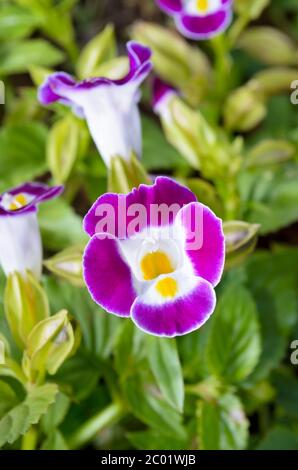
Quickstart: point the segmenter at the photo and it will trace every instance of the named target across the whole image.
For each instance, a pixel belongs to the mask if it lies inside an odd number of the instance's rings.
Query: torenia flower
[[[226,29],[230,24],[232,16],[232,0],[156,0],[156,2],[160,8],[168,14],[174,17],[175,22],[178,29],[183,35],[191,39],[197,40],[207,39],[213,37]]]
[[[116,156],[129,160],[132,154],[141,155],[141,128],[138,102],[140,97],[139,88],[141,84],[151,71],[152,64],[150,60],[151,54],[150,49],[132,41],[127,46],[130,68],[128,74],[120,80],[113,80],[101,77],[88,79],[77,83],[70,75],[62,72],[55,73],[49,76],[39,90],[39,99],[42,104],[47,105],[57,101],[72,107],[77,114],[86,119],[92,136],[99,151],[108,168],[112,158]]]
[[[94,301],[111,313],[123,317],[130,317],[140,329],[153,335],[171,337],[188,333],[197,329],[205,323],[214,310],[216,302],[214,288],[220,280],[224,263],[224,237],[222,229],[222,223],[209,208],[197,202],[195,195],[187,188],[166,177],[158,177],[153,186],[141,185],[127,195],[110,193],[103,195],[96,201],[84,219],[84,228],[91,238],[86,248],[83,261],[84,280]]]
[[[41,240],[37,217],[37,205],[42,202],[49,200],[58,196],[63,190],[63,186],[49,187],[46,185],[38,183],[27,183],[9,190],[0,196],[0,264],[6,276],[15,272],[25,274],[27,270],[31,271],[38,279],[40,277],[42,268],[42,249]]]

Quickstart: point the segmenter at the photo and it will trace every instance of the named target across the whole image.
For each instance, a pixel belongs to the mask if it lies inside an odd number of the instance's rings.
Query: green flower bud
[[[124,77],[128,73],[129,65],[127,57],[123,56],[120,56],[105,62],[95,69],[94,74],[96,76],[102,76],[114,80],[120,79]]]
[[[4,308],[7,321],[16,344],[22,349],[26,343],[28,336],[36,324],[42,320],[46,319],[49,315],[49,308],[47,296],[42,288],[33,275],[29,273],[24,277],[18,273],[13,273],[8,276],[4,297]]]
[[[234,1],[235,5],[235,8],[237,13],[250,19],[250,20],[254,20],[258,18],[266,7],[270,4],[270,0],[236,0]]]
[[[296,44],[284,33],[272,27],[252,27],[243,32],[238,41],[237,45],[253,57],[268,65],[294,65],[298,63],[298,53]]]
[[[73,246],[62,251],[44,262],[47,269],[56,275],[68,281],[72,284],[79,287],[83,287],[84,283],[82,275],[82,260],[84,248],[81,246]]]
[[[259,230],[260,226],[256,224],[250,224],[245,222],[239,221],[230,221],[223,223],[223,229],[225,237],[226,251],[226,259],[225,268],[228,269],[232,267],[237,266],[243,262],[254,250],[257,240],[257,234]]]
[[[96,76],[96,68],[103,63],[112,59],[116,56],[117,49],[116,48],[116,41],[115,37],[114,28],[112,25],[107,25],[104,30],[92,39],[85,47],[82,51],[78,60],[76,70],[79,79],[91,78],[90,77]]]
[[[266,115],[267,111],[264,97],[261,91],[256,88],[253,88],[247,85],[237,89],[231,93],[226,102],[224,108],[224,120],[226,128],[232,131],[238,131],[245,132],[249,131],[259,124],[263,120]]]
[[[287,141],[281,140],[267,139],[269,140],[263,140],[250,150],[245,159],[245,167],[248,168],[264,167],[269,165],[282,163],[291,159],[295,156],[297,151],[295,145]]]
[[[249,85],[252,88],[260,91],[266,97],[282,93],[290,93],[292,82],[297,81],[298,73],[297,69],[277,67],[275,68],[271,68],[260,72],[256,74],[252,80],[250,80]]]
[[[155,71],[162,79],[171,84],[182,91],[185,97],[193,106],[198,104],[210,86],[211,72],[211,68],[206,55],[196,47],[192,46],[173,30],[152,23],[142,22],[136,22],[132,28],[132,34],[133,38],[151,48],[153,52],[152,59]]]
[[[28,337],[26,347],[23,358],[23,369],[26,376],[33,382],[39,377],[44,377],[46,372],[53,376],[66,359],[71,354],[76,343],[76,336],[72,325],[68,317],[68,313],[65,309],[60,312],[37,324]]]
[[[121,193],[125,194],[131,191],[132,188],[137,187],[142,183],[146,184],[150,184],[150,179],[146,172],[141,163],[133,153],[130,159],[131,160],[127,161],[122,158],[117,156],[112,158],[111,163],[109,170],[108,177],[108,188],[110,192]]]
[[[81,157],[86,151],[90,140],[88,131],[84,122],[80,120],[71,113],[68,113],[66,116],[54,124],[48,135],[47,148],[47,158],[48,164],[56,183],[59,184],[63,183],[68,179],[77,159]]]

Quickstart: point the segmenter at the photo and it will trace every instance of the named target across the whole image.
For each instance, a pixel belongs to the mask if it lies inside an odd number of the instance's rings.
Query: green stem
[[[31,426],[25,435],[23,436],[22,441],[21,450],[35,450],[36,448],[38,437],[38,432],[36,427],[32,426]]]
[[[86,444],[90,441],[100,432],[105,428],[111,426],[122,418],[126,414],[126,410],[121,402],[116,402],[118,403],[113,403],[108,406],[102,411],[94,416],[83,424],[70,438],[68,442],[70,449],[76,449],[80,448]]]

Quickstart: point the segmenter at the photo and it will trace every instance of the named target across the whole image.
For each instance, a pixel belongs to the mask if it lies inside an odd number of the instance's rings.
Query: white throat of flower
[[[22,208],[27,206],[33,199],[34,197],[31,195],[27,193],[22,193],[22,192],[15,195],[12,195],[8,193],[5,193],[2,197],[2,201],[1,199],[0,205],[3,209],[11,211],[16,211]]]
[[[221,5],[221,1],[219,0],[184,0],[184,7],[186,12],[191,15],[197,15],[204,16],[211,13],[215,12]]]

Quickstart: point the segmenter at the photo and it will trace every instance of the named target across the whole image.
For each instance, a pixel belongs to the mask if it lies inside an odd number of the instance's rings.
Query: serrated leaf
[[[237,285],[230,285],[220,298],[213,320],[212,329],[208,342],[208,349],[207,353],[209,366],[212,372],[226,381],[230,383],[238,382],[244,379],[250,374],[257,364],[261,350],[261,344],[259,324],[254,300],[250,293],[244,287]]]
[[[38,423],[41,417],[47,410],[50,405],[54,402],[58,389],[57,385],[53,384],[47,384],[42,386],[33,388],[28,394],[24,401],[10,410],[9,412],[4,415],[0,421],[0,448],[6,443],[10,444],[16,441],[20,436],[25,434],[32,424]]]
[[[174,339],[161,338],[152,336],[147,336],[146,338],[147,356],[151,369],[159,387],[165,399],[175,408],[181,412],[183,411],[184,397],[184,386],[182,370],[176,343]]]

